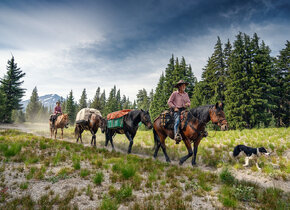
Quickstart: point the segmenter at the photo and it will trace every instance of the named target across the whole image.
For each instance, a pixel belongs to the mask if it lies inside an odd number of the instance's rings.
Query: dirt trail
[[[290,181],[275,180],[274,178],[266,177],[260,172],[252,172],[252,171],[248,169],[245,169],[241,170],[234,170],[232,171],[236,179],[241,180],[243,180],[254,183],[262,187],[267,188],[273,187],[278,188],[284,191],[285,192],[290,192]],[[16,129],[27,133],[31,133],[38,136],[43,136],[49,138],[50,138],[50,135],[46,134],[42,135],[38,134],[35,130],[35,127],[32,128],[32,127],[20,124],[0,124],[0,129]],[[215,169],[208,167],[199,164],[198,166],[201,170],[208,171],[215,173],[220,173],[221,169]],[[136,153],[132,152],[132,154],[136,155],[143,158],[151,158],[153,157],[149,155]],[[72,143],[76,143],[75,139],[65,138],[61,141],[71,142]],[[181,167],[192,167],[190,161],[185,162]],[[43,131],[44,129],[48,130],[48,126],[44,126],[42,125],[38,126],[37,124],[38,129]],[[127,151],[121,149],[115,148],[116,151],[127,155]],[[97,145],[97,146],[111,151],[111,147],[105,147],[101,145]],[[164,156],[160,156],[159,155],[158,160],[166,162]],[[175,165],[179,165],[177,161],[172,160],[171,164]],[[88,143],[83,143],[84,146],[88,147],[92,146]],[[58,132],[58,137],[60,134],[60,132]]]

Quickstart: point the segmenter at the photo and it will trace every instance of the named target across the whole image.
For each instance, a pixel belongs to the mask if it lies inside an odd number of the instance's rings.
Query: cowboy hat
[[[177,88],[181,85],[183,84],[188,85],[190,83],[183,81],[185,80],[179,80],[177,84],[176,83],[175,88]]]

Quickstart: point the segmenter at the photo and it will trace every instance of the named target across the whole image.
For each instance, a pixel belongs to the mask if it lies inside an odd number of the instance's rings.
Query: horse
[[[87,124],[81,123],[76,123],[75,130],[75,136],[77,137],[76,142],[77,144],[78,142],[79,138],[82,144],[82,134],[84,130],[88,130],[90,131],[92,135],[91,144],[92,145],[96,146],[96,134],[98,130],[100,127],[103,134],[105,132],[106,124],[106,120],[99,115],[94,113],[92,114],[91,114],[89,118],[89,122]]]
[[[57,130],[59,127],[61,130],[61,137],[63,140],[63,131],[64,127],[67,127],[69,118],[68,119],[68,114],[62,114],[58,116],[54,123],[54,127],[52,124],[52,121],[51,120],[49,121],[51,137],[51,139],[54,132],[54,136],[56,140]]]
[[[109,141],[110,141],[113,150],[115,150],[113,143],[113,136],[117,134],[125,134],[130,143],[129,144],[128,150],[128,154],[130,154],[132,149],[133,141],[134,138],[138,129],[138,125],[140,121],[141,122],[149,129],[153,128],[152,127],[151,119],[148,111],[145,111],[141,109],[142,110],[135,110],[131,111],[126,115],[123,118],[123,127],[121,128],[114,128],[112,129],[107,127],[106,130],[106,139],[105,146],[107,146]]]
[[[182,120],[180,124],[181,128],[180,132],[184,143],[188,150],[188,154],[180,159],[179,164],[181,165],[189,158],[194,154],[192,161],[192,166],[196,165],[196,156],[199,144],[202,138],[207,136],[207,132],[205,130],[205,126],[211,119],[212,123],[213,123],[218,125],[223,131],[228,129],[227,121],[226,121],[224,112],[223,111],[224,103],[217,103],[214,105],[210,105],[202,106],[192,109],[188,111],[184,112],[184,120]],[[174,131],[170,129],[167,129],[161,126],[160,122],[161,120],[160,116],[155,119],[153,124],[153,128],[154,140],[155,144],[153,149],[155,149],[154,156],[156,160],[160,146],[161,146],[167,162],[171,162],[168,156],[166,151],[165,140],[167,136],[174,140]],[[193,141],[194,147],[194,152],[193,152],[191,144]]]

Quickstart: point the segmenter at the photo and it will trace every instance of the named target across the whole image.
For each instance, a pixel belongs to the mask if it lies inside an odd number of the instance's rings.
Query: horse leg
[[[188,155],[185,156],[180,159],[179,165],[182,165],[187,159],[193,155],[193,153],[190,140],[186,138],[187,139],[183,140],[186,146],[188,151]]]
[[[55,138],[56,140],[57,132],[57,128],[55,128]]]
[[[82,139],[82,132],[85,131],[81,128],[80,127],[80,132],[79,137],[80,135],[80,140],[81,144],[83,144]]]
[[[109,139],[112,147],[112,150],[116,151],[115,150],[113,142],[113,134],[110,134],[109,138],[110,137]]]
[[[61,134],[63,140],[63,128],[61,128]]]
[[[133,143],[133,138],[132,138],[130,133],[127,131],[126,130],[125,134],[128,139],[130,143],[129,142],[128,153],[129,155],[131,152],[132,147]]]
[[[161,140],[160,140],[161,138],[159,137],[160,133],[159,135],[154,129],[154,140],[156,144],[156,146],[154,154],[154,158],[156,159],[158,154],[158,152],[160,148],[161,144]],[[165,138],[162,134],[162,139],[163,139],[167,138],[166,137]],[[165,147],[165,151],[166,153],[166,149]],[[171,160],[167,161],[170,162],[170,161]]]
[[[166,136],[164,137],[165,136],[161,136],[160,139],[160,145],[159,147],[157,146],[158,150],[159,148],[160,147],[161,145],[161,147],[166,159],[166,162],[171,162],[166,150],[166,147],[165,142]]]
[[[196,165],[196,156],[198,148],[198,146],[201,140],[201,138],[200,138],[194,142],[194,155],[192,159],[192,165]]]

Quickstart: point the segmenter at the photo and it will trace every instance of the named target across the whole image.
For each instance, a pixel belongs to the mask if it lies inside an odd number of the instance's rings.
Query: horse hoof
[[[179,164],[180,165],[182,165],[184,163],[180,161]]]
[[[196,162],[194,162],[193,161],[192,166],[197,166]]]
[[[168,163],[171,163],[171,160],[169,159],[165,161]]]

